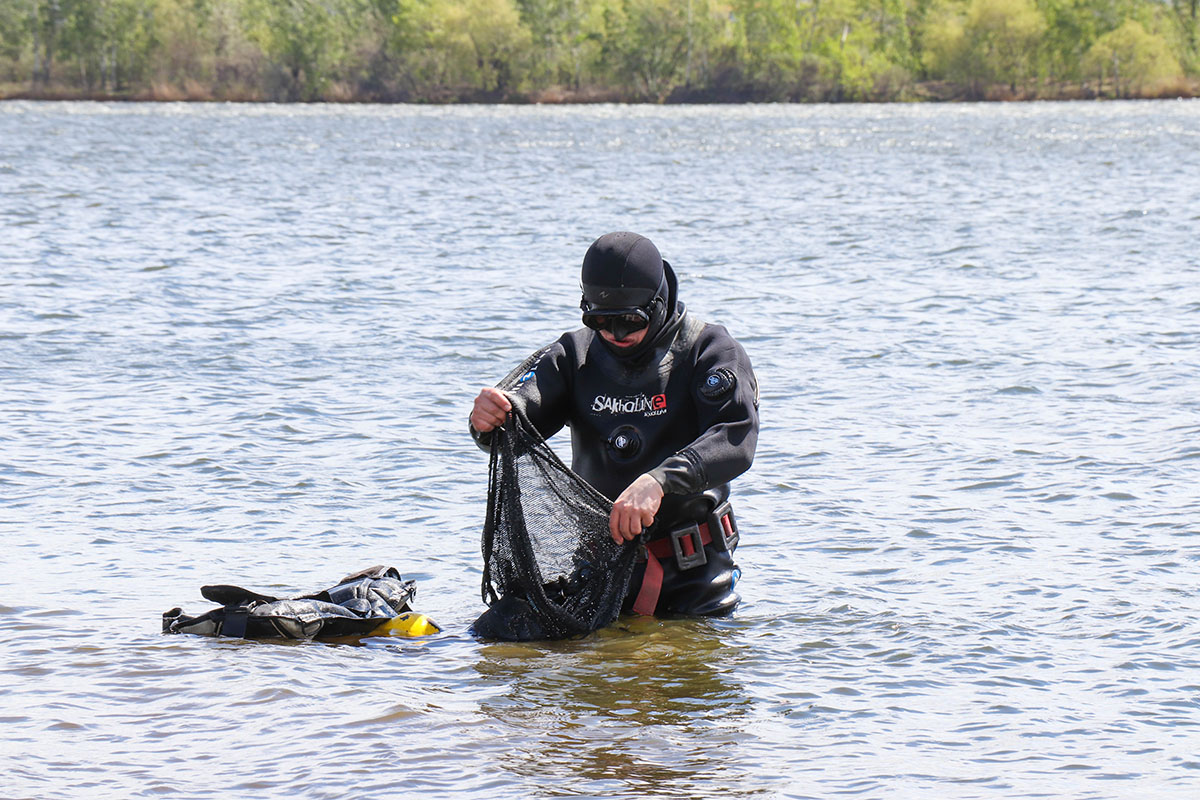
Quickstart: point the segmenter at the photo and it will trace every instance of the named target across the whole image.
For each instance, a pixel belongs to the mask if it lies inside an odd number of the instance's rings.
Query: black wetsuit
[[[535,353],[497,385],[524,407],[529,419],[546,439],[568,425],[572,436],[572,469],[612,500],[644,472],[660,481],[665,494],[649,538],[655,539],[686,523],[703,521],[729,494],[728,482],[751,467],[758,434],[758,387],[746,352],[721,325],[706,324],[690,317],[681,305],[636,357],[619,357],[588,327],[564,334],[555,343]],[[658,613],[721,615],[731,613],[739,599],[732,589],[739,573],[730,552],[709,544],[706,565],[680,570],[673,559],[664,563],[663,587],[656,609]],[[471,430],[485,450],[491,437]],[[640,569],[632,581],[634,594],[641,583]]]

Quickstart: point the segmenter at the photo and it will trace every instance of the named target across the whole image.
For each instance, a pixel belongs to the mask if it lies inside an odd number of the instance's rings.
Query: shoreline
[[[533,92],[511,93],[448,90],[439,96],[391,96],[333,91],[314,100],[282,100],[250,92],[222,92],[192,84],[185,88],[159,85],[152,88],[117,92],[84,90],[61,86],[33,88],[27,85],[0,84],[0,101],[119,102],[166,103],[172,102],[270,104],[360,104],[445,106],[452,105],[592,105],[596,104],[659,105],[851,104],[864,105],[894,103],[980,103],[1195,99],[1200,96],[1200,80],[1189,79],[1166,86],[1149,87],[1122,95],[1093,85],[1038,86],[1013,92],[1008,86],[993,86],[973,93],[969,87],[943,82],[913,83],[911,90],[898,96],[851,100],[831,98],[811,99],[771,98],[743,92],[677,89],[665,98],[655,100],[612,89],[568,90],[557,87]]]

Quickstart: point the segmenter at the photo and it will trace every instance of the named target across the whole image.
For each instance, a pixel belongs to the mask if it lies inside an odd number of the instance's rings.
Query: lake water
[[[454,108],[0,103],[0,798],[833,798],[1197,798],[1200,781],[1200,101],[1021,105]],[[466,435],[472,395],[578,320],[578,263],[593,237],[619,228],[648,234],[680,273],[682,298],[700,318],[724,322],[752,355],[763,393],[758,461],[735,485],[744,605],[723,621],[627,620],[582,642],[482,645],[465,632],[477,613],[487,461]],[[417,607],[446,628],[434,638],[288,644],[161,635],[160,614],[173,606],[203,612],[202,583],[233,583],[280,594],[309,592],[377,562],[418,580]]]

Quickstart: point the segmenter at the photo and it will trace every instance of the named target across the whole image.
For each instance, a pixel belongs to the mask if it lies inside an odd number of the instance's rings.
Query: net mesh
[[[488,510],[482,540],[484,563],[481,595],[490,608],[473,625],[476,634],[484,638],[510,640],[558,639],[581,635],[612,623],[618,616],[634,569],[637,550],[635,543],[616,544],[609,534],[610,501],[561,462],[515,404],[509,420],[493,434],[489,472]]]

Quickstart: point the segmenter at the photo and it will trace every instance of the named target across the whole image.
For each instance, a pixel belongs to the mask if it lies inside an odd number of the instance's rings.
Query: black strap
[[[223,622],[221,627],[220,634],[224,636],[244,638],[246,633],[247,623],[250,611],[246,608],[242,607],[234,609],[226,609]]]

